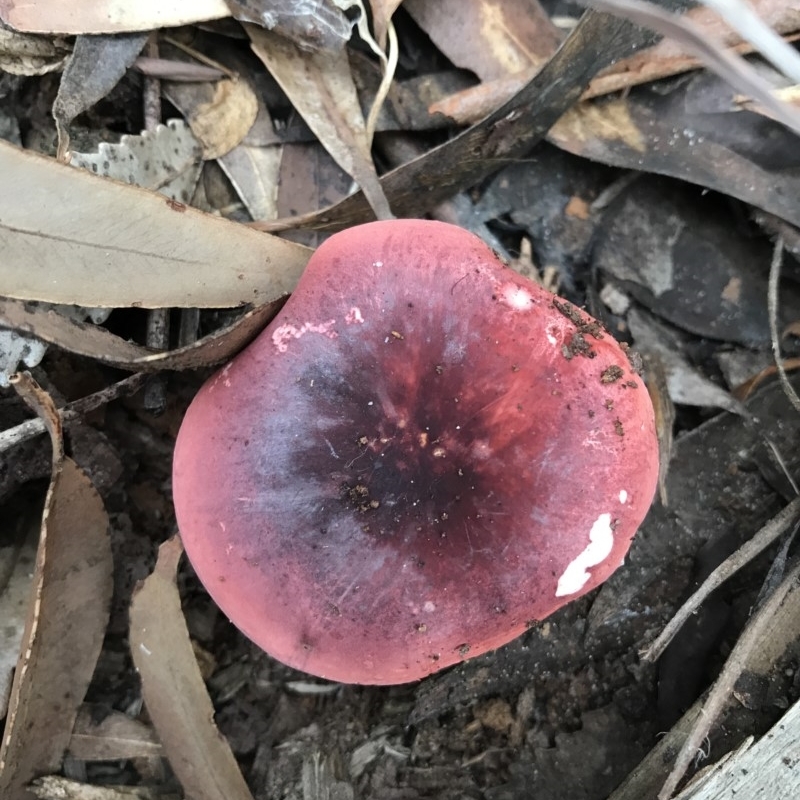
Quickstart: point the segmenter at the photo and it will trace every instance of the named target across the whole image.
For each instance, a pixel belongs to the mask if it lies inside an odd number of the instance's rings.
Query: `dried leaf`
[[[107,712],[100,720],[96,720],[94,710],[89,706],[83,705],[79,710],[69,745],[69,753],[73,758],[86,761],[96,761],[159,757],[163,755],[161,745],[151,727],[118,711]]]
[[[6,717],[13,676],[22,644],[33,572],[41,522],[41,516],[27,513],[16,507],[6,507],[0,535],[0,541],[5,542],[0,548],[0,625],[0,720]]]
[[[94,0],[90,2],[66,3],[61,0],[40,0],[24,3],[17,0],[0,0],[0,20],[18,31],[33,33],[91,34],[147,31],[163,27],[171,27],[226,17],[231,14],[224,0],[194,0],[191,4],[182,0],[139,0],[135,3],[122,3],[117,0]]]
[[[305,248],[183,206],[151,192],[96,177],[0,141],[0,169],[5,189],[0,195],[0,248],[5,259],[0,275],[0,296],[94,307],[232,307],[248,303],[266,303],[292,290],[311,252]]]
[[[134,592],[130,613],[130,645],[134,663],[141,677],[143,698],[170,764],[187,795],[197,800],[253,800],[228,744],[213,722],[214,711],[197,664],[183,615],[176,583],[176,571],[183,549],[178,536],[161,545],[155,570]]]
[[[588,10],[560,48],[536,76],[505,105],[473,127],[440,146],[382,176],[381,182],[396,214],[403,216],[420,216],[459,191],[474,185],[503,166],[524,156],[556,121],[577,99],[596,72],[624,53],[630,54],[650,41],[649,35],[627,22]],[[356,193],[337,204],[305,217],[257,224],[253,227],[274,231],[300,227],[331,231],[368,220],[372,215],[363,193]]]
[[[0,795],[6,800],[20,800],[30,797],[25,787],[33,777],[59,770],[79,707],[88,686],[102,646],[109,613],[113,570],[108,521],[101,498],[81,469],[64,454],[60,419],[51,399],[28,376],[18,375],[15,387],[46,421],[54,444],[53,473],[45,505],[22,653],[15,674],[5,732],[0,753]]]
[[[369,4],[371,8],[373,24],[374,36],[380,48],[385,49],[388,24],[397,8],[401,5],[402,0],[370,0]]]
[[[236,19],[258,25],[276,33],[295,44],[306,52],[327,51],[342,51],[351,35],[352,25],[335,0],[243,0],[228,0],[228,4]]]
[[[725,90],[732,96],[733,92],[717,77],[704,73],[698,73],[668,95],[647,90],[633,90],[626,98],[594,101],[594,111],[583,111],[592,101],[570,111],[571,124],[555,125],[548,137],[552,143],[572,154],[614,166],[676,177],[736,198],[794,224],[800,224],[800,208],[795,201],[800,185],[796,172],[789,168],[775,168],[775,158],[792,158],[797,137],[776,123],[734,111],[724,117],[720,112]],[[610,116],[603,120],[606,105]],[[581,116],[584,124],[575,124]]]
[[[68,57],[70,49],[65,42],[47,37],[24,34],[4,27],[0,24],[0,70],[11,74],[28,76],[41,75],[62,69]]]
[[[96,153],[73,153],[70,163],[94,174],[155,191],[181,202],[188,203],[192,196],[202,168],[200,160],[200,145],[186,124],[180,120],[169,120],[166,125],[160,125],[153,131],[144,131],[140,136],[122,135],[119,144],[100,143]]]
[[[108,786],[84,783],[59,776],[52,775],[40,778],[34,781],[30,790],[32,795],[41,800],[180,800],[179,794],[164,793],[163,787],[133,786],[112,785]]]
[[[279,216],[287,217],[314,211],[332,204],[347,196],[351,181],[349,177],[318,142],[304,144],[294,143],[283,146],[278,186],[277,211]],[[313,232],[289,232],[292,239],[314,247],[320,243],[320,235]]]
[[[432,3],[425,0],[406,0],[404,7],[437,46],[455,65],[472,71],[483,81],[490,81],[534,67],[539,67],[553,54],[561,40],[561,35],[537,0],[438,0]]]
[[[266,325],[280,307],[280,301],[268,303],[250,311],[231,324],[187,346],[168,351],[156,352],[119,337],[102,328],[68,318],[51,309],[32,308],[18,301],[0,298],[0,325],[24,332],[67,350],[123,369],[148,372],[191,369],[212,365],[228,360],[251,341]]]
[[[612,98],[601,104],[581,103],[568,110],[551,129],[551,140],[555,141],[568,140],[583,143],[597,139],[609,142],[620,142],[630,149],[640,153],[646,151],[644,133],[639,129],[632,118],[625,98]]]
[[[147,39],[147,33],[134,33],[117,35],[81,36],[77,38],[61,79],[57,96],[53,105],[53,112],[59,137],[58,150],[58,160],[65,160],[69,142],[68,127],[74,118],[106,96],[120,80],[139,54]]]
[[[790,130],[800,134],[800,110],[781,101],[772,94],[773,85],[746,61],[731,51],[726,49],[723,44],[703,31],[689,19],[669,12],[657,5],[641,0],[591,0],[595,7],[618,15],[670,37],[677,39],[704,62],[706,66],[743,94],[749,95],[763,105]]]
[[[213,84],[213,96],[209,103],[199,104],[189,116],[188,121],[193,132],[203,146],[203,160],[209,160],[219,158],[241,143],[255,122],[258,109],[258,102],[250,85],[244,79],[232,80],[226,79]]]
[[[250,146],[242,144],[219,159],[219,164],[231,182],[253,220],[274,219],[277,215],[278,178],[282,155],[282,148],[277,146]]]
[[[586,100],[703,67],[703,62],[682,44],[670,38],[665,38],[654,45],[617,61],[592,80],[581,99]],[[503,76],[454,93],[429,105],[430,114],[439,113],[459,124],[469,124],[482,118],[511,97],[537,74],[540,64],[517,73]],[[741,55],[752,52],[752,47],[744,42],[709,9],[700,6],[688,10],[683,16],[693,21],[705,34],[720,40]],[[777,32],[785,34],[796,31],[800,23],[798,9],[789,7],[783,0],[753,0],[753,8]]]
[[[246,28],[251,40],[253,50],[267,67],[308,125],[331,155],[358,183],[378,218],[391,218],[392,214],[374,168],[367,139],[366,127],[351,74],[346,52],[321,51],[316,53],[305,53],[296,45],[273,33],[248,24]]]

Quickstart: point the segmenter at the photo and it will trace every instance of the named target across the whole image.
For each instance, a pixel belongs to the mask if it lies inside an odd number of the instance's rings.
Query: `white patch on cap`
[[[348,325],[356,323],[363,324],[364,319],[359,308],[357,307],[352,307],[345,316],[345,321]]]
[[[526,289],[513,283],[505,283],[499,287],[498,292],[499,297],[511,308],[518,311],[526,311],[533,307],[534,303],[531,295]]]
[[[599,516],[592,526],[590,533],[590,543],[568,566],[557,582],[556,597],[571,595],[581,590],[591,577],[588,569],[601,563],[609,556],[613,548],[614,540],[610,513],[604,513]]]
[[[619,501],[622,505],[626,503],[628,499],[628,495],[627,491],[623,489],[624,490],[620,490],[619,495]]]
[[[288,344],[291,339],[299,339],[306,333],[311,332],[321,334],[331,339],[337,338],[338,334],[331,329],[336,320],[332,319],[322,323],[305,322],[300,328],[290,324],[285,324],[278,327],[272,332],[272,341],[278,352],[285,353],[288,349]]]

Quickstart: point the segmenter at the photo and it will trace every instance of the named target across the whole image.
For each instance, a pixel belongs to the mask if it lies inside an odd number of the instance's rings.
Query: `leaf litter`
[[[60,408],[37,393],[52,428],[66,424],[69,442],[110,503],[115,586],[113,602],[88,578],[53,612],[53,589],[38,609],[43,655],[30,660],[23,642],[5,734],[1,778],[16,793],[67,794],[87,800],[96,789],[120,797],[122,782],[144,797],[178,787],[159,767],[162,757],[191,796],[516,797],[654,797],[677,789],[678,771],[662,791],[675,752],[686,767],[701,748],[715,759],[768,730],[798,698],[793,542],[773,524],[792,510],[799,467],[792,448],[799,422],[780,388],[770,382],[741,401],[724,377],[754,388],[780,331],[782,367],[797,366],[797,264],[787,254],[780,295],[771,281],[772,313],[767,313],[768,236],[779,230],[792,251],[798,221],[793,162],[795,112],[768,90],[787,84],[790,61],[753,74],[714,41],[737,42],[706,8],[684,15],[705,25],[700,34],[684,21],[630,0],[601,4],[681,38],[658,42],[626,20],[589,10],[579,20],[553,16],[550,4],[477,0],[451,5],[420,1],[359,3],[207,2],[190,10],[144,4],[110,17],[104,3],[80,3],[68,19],[46,3],[24,8],[0,1],[0,19],[18,31],[78,34],[60,89],[35,73],[59,64],[59,36],[37,38],[37,59],[20,68],[36,83],[0,88],[0,107],[28,150],[0,143],[0,296],[3,349],[38,363],[33,336],[52,345],[36,372]],[[289,239],[318,243],[327,232],[370,218],[427,214],[464,225],[602,320],[609,330],[642,350],[661,413],[662,490],[626,564],[596,595],[531,628],[525,639],[414,686],[385,690],[319,684],[270,661],[229,628],[179,559],[177,539],[170,540],[126,617],[133,586],[151,571],[157,545],[173,533],[168,461],[180,414],[199,380],[186,371],[228,359],[262,329],[296,281],[311,252]],[[42,423],[0,394],[0,452],[23,484],[42,474]],[[20,718],[43,726],[53,710],[30,692],[57,660],[77,686],[52,742],[29,747]],[[86,591],[95,594],[80,668],[59,651],[74,632],[50,646],[45,635]],[[654,667],[638,657],[695,586],[715,587]],[[164,125],[141,135],[142,88],[134,64],[147,71],[150,90],[158,85],[185,122],[155,114]],[[188,309],[187,324],[156,349],[140,331],[143,309]],[[132,394],[163,370],[184,370],[166,379],[164,415],[155,419]],[[31,152],[56,134],[43,109],[57,109],[62,153],[96,174],[86,174]],[[799,29],[791,8],[763,0],[754,6],[769,26],[790,39]],[[79,471],[68,493],[92,516],[93,490]],[[59,312],[48,303],[102,310],[96,325]],[[708,700],[697,700],[724,651],[732,654]],[[185,26],[163,34],[140,55],[147,33],[168,24]],[[80,429],[97,434],[89,458],[80,447]],[[80,764],[78,781],[58,775],[65,753],[69,770]],[[19,596],[0,583],[2,602]],[[90,666],[99,659],[84,705]],[[58,474],[73,475],[66,456]],[[624,97],[600,96],[634,86]]]

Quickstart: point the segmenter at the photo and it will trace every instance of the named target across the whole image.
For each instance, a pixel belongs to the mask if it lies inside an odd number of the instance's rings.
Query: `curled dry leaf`
[[[213,84],[212,98],[209,102],[198,104],[189,114],[188,121],[193,133],[201,143],[203,148],[202,156],[204,160],[216,159],[228,153],[241,143],[255,122],[258,109],[258,102],[251,86],[243,79],[230,80],[226,79]]]
[[[230,12],[224,0],[194,0],[191,4],[182,0],[141,0],[135,3],[121,3],[116,0],[95,0],[91,2],[65,3],[60,0],[38,0],[34,2],[21,3],[16,0],[0,0],[0,20],[16,30],[32,33],[92,34],[103,33],[118,33],[132,31],[147,31],[163,27],[171,27],[226,17]]]
[[[143,698],[170,764],[187,795],[198,800],[253,800],[228,744],[213,722],[214,711],[195,658],[183,615],[176,583],[177,566],[183,550],[178,536],[161,545],[155,570],[134,592],[130,613],[130,645],[134,663],[141,677]]]
[[[191,344],[171,351],[157,352],[123,339],[99,327],[67,318],[54,310],[31,307],[18,301],[0,298],[0,325],[24,332],[69,351],[124,369],[135,371],[153,372],[167,369],[172,370],[192,369],[212,365],[229,359],[253,339],[271,319],[280,307],[280,301],[266,304],[250,311],[231,324]]]
[[[93,673],[106,629],[112,590],[112,561],[108,521],[101,498],[85,474],[64,452],[60,418],[51,399],[30,377],[20,373],[15,380],[17,390],[45,421],[50,432],[54,451],[52,477],[45,505],[22,651],[15,674],[3,741],[0,747],[0,795],[6,800],[21,800],[29,796],[25,787],[34,777],[59,770],[68,744],[78,710]]]
[[[4,257],[4,268],[0,272],[0,296],[94,307],[234,307],[248,303],[263,304],[291,291],[311,253],[307,248],[256,232],[244,226],[208,215],[144,190],[95,177],[83,171],[60,165],[56,161],[0,142],[0,171],[5,189],[0,195],[0,249]]]

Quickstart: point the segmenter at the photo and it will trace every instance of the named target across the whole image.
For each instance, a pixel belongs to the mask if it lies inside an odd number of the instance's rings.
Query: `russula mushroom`
[[[361,225],[330,237],[315,253],[284,309],[252,344],[206,383],[190,406],[178,436],[174,461],[174,501],[188,557],[211,596],[239,629],[276,659],[310,673],[341,682],[372,684],[406,683],[504,644],[568,602],[596,587],[619,567],[655,493],[658,459],[652,407],[645,387],[616,340],[582,312],[507,268],[477,237],[454,226],[431,221],[398,220]]]

